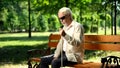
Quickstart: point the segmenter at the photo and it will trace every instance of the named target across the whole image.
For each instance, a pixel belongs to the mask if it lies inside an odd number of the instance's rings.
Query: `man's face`
[[[66,26],[67,24],[67,16],[65,15],[61,12],[59,12],[58,15],[59,20],[61,21],[62,25]]]

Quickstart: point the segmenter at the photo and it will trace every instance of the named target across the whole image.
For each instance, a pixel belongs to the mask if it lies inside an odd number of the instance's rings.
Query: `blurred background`
[[[46,48],[49,34],[53,33],[57,33],[61,25],[59,20],[57,16],[57,13],[60,8],[65,6],[70,8],[72,10],[74,19],[83,25],[85,29],[85,34],[89,34],[108,35],[120,35],[120,0],[0,0],[0,68],[27,68],[27,50],[32,49],[39,49]],[[91,53],[87,54],[86,59],[89,59],[96,60],[96,57],[92,55],[96,55],[98,57],[102,57],[108,55],[106,54],[111,54],[120,55],[117,53],[113,53],[109,52],[109,53],[101,51],[97,51],[93,52],[89,52]]]

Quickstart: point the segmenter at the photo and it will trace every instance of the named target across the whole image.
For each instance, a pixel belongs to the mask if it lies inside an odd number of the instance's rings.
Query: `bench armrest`
[[[108,67],[113,68],[120,68],[120,57],[114,56],[106,56],[108,57],[101,58],[102,68],[105,66],[105,68],[110,68]]]

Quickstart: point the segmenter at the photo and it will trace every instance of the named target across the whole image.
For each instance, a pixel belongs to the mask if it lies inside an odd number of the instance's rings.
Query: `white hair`
[[[61,12],[65,15],[69,15],[72,16],[72,10],[71,12],[70,8],[64,7],[60,9],[59,12]]]

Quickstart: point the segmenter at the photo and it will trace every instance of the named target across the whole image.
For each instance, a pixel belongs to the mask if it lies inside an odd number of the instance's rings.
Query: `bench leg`
[[[37,61],[36,64],[32,67],[35,68],[39,68],[39,64],[37,64]]]
[[[30,59],[27,64],[28,64],[28,68],[32,68],[32,65]]]

